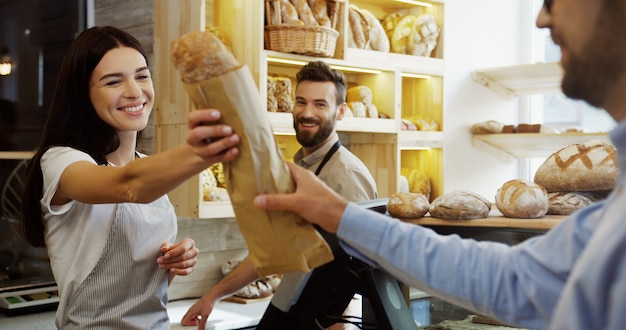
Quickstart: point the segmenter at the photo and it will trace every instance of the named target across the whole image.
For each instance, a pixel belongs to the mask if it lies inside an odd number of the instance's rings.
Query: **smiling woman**
[[[22,207],[22,224],[27,240],[35,246],[46,246],[52,270],[60,292],[56,323],[57,327],[67,329],[90,328],[96,324],[114,328],[170,328],[166,308],[168,285],[175,275],[188,275],[193,271],[198,251],[192,238],[174,242],[177,232],[176,214],[166,194],[185,180],[217,162],[229,162],[237,156],[239,138],[229,126],[213,124],[222,116],[216,109],[201,109],[189,114],[187,126],[189,135],[185,143],[149,157],[138,152],[136,143],[138,132],[146,127],[153,104],[154,92],[145,52],[137,39],[125,31],[109,26],[88,28],[70,45],[63,62],[41,142],[28,167]],[[204,144],[206,138],[216,142]]]

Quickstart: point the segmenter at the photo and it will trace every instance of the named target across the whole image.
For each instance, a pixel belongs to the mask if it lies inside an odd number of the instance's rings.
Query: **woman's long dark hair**
[[[140,52],[147,61],[147,56],[140,43],[135,37],[119,29],[109,26],[89,28],[81,33],[70,46],[65,54],[52,99],[47,120],[40,143],[34,156],[29,163],[26,176],[26,184],[22,200],[22,228],[25,238],[32,246],[45,247],[43,220],[40,201],[43,193],[43,177],[40,163],[42,155],[52,146],[68,146],[82,151],[88,154],[99,164],[106,164],[106,155],[116,150],[120,143],[118,135],[114,129],[98,117],[90,99],[90,78],[95,68],[109,50],[123,46],[133,48]]]

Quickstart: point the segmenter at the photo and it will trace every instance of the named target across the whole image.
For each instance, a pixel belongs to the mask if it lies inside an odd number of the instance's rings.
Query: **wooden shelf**
[[[34,156],[35,152],[33,151],[0,151],[0,159],[11,160],[31,159]]]
[[[517,133],[495,134],[474,134],[472,141],[473,145],[479,149],[492,153],[505,160],[510,161],[520,158],[531,157],[547,157],[556,151],[568,145],[578,143],[584,143],[593,140],[600,140],[611,144],[608,133],[604,133],[564,133],[558,134],[536,133]]]
[[[402,130],[398,132],[398,145],[399,149],[404,150],[416,149],[425,148],[442,148],[444,139],[444,133],[440,131],[408,131]]]
[[[522,229],[537,230],[548,230],[552,228],[565,218],[565,216],[547,215],[541,218],[533,219],[528,219],[510,218],[499,215],[491,215],[487,218],[468,220],[447,220],[435,218],[429,216],[417,219],[402,219],[402,221],[425,226],[439,226],[462,227],[478,227]]]
[[[356,132],[379,133],[397,133],[396,122],[392,119],[361,118],[351,117],[344,117],[343,119],[337,122],[337,131],[344,132]],[[293,117],[291,113],[268,112],[273,132],[277,134],[295,134],[295,131],[293,127]]]
[[[562,92],[560,86],[563,74],[563,70],[558,62],[550,62],[548,63],[539,63],[488,69],[483,69],[474,71],[472,77],[478,83],[508,98],[512,98],[520,95],[539,94],[557,94]]]

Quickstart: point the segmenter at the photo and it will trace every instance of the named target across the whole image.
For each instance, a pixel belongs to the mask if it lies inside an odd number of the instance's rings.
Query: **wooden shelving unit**
[[[365,163],[377,182],[379,197],[386,197],[397,191],[401,166],[417,166],[432,174],[435,195],[442,190],[443,104],[443,77],[445,72],[443,55],[444,13],[444,0],[426,0],[431,6],[420,6],[387,0],[342,0],[337,29],[340,33],[334,57],[324,58],[287,53],[264,49],[264,36],[265,2],[242,0],[155,0],[155,87],[157,94],[155,117],[155,151],[167,149],[183,141],[186,128],[186,114],[192,107],[180,81],[179,74],[170,66],[169,47],[171,41],[183,34],[204,29],[209,26],[217,26],[230,40],[234,55],[248,67],[258,87],[261,99],[267,99],[267,77],[271,75],[293,78],[302,65],[313,60],[322,60],[342,71],[350,84],[368,86],[373,92],[373,100],[379,111],[390,118],[363,118],[345,117],[337,123],[337,130],[350,136],[346,146]],[[430,57],[423,57],[350,48],[348,44],[348,7],[352,4],[368,9],[379,19],[399,9],[418,16],[425,13],[432,14],[440,24],[441,32],[438,44]],[[199,179],[193,178],[169,194],[178,214],[182,216],[205,218],[229,217],[234,213],[227,203],[202,202]],[[293,150],[295,141],[288,136],[295,134],[292,115],[288,113],[268,113],[273,130],[285,150]],[[440,127],[438,131],[401,131],[401,117],[415,116],[437,120]]]

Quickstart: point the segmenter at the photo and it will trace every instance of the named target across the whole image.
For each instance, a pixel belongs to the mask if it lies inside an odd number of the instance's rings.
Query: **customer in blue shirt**
[[[479,242],[454,236],[442,236],[424,227],[406,223],[366,210],[348,202],[324,186],[312,173],[289,163],[297,188],[295,193],[283,195],[259,195],[254,204],[268,210],[289,210],[333,233],[337,233],[345,250],[349,253],[386,270],[403,282],[476,312],[496,318],[508,324],[537,329],[623,329],[626,324],[626,173],[622,172],[614,192],[606,199],[574,214],[546,233],[513,246],[492,242]],[[620,169],[626,169],[626,0],[546,0],[537,20],[537,27],[550,28],[553,40],[562,48],[563,92],[571,98],[584,100],[594,106],[604,108],[619,124],[609,135],[617,150]]]

